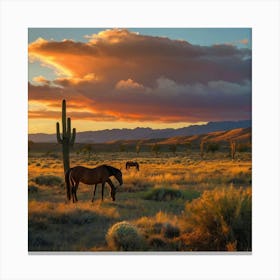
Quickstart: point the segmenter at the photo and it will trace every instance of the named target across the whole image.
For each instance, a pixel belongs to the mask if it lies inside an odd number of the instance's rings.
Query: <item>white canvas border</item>
[[[1,163],[1,187],[0,200],[1,234],[0,279],[158,279],[280,279],[279,264],[279,145],[279,36],[279,1],[209,1],[51,1],[8,1],[1,1]],[[27,169],[27,27],[110,27],[253,27],[253,196],[253,255],[97,255],[28,255],[27,242],[27,203],[26,199]]]

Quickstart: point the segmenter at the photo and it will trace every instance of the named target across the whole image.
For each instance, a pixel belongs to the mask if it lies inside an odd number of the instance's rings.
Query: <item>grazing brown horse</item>
[[[138,162],[135,162],[129,161],[127,162],[126,163],[126,170],[128,170],[131,166],[135,166],[138,171],[139,171],[139,166]]]
[[[102,183],[102,201],[104,194],[104,188],[106,181],[110,185],[111,189],[111,197],[113,201],[115,200],[116,188],[109,177],[114,176],[122,186],[123,182],[122,177],[122,172],[118,169],[111,166],[106,165],[102,165],[95,168],[87,168],[82,166],[78,166],[68,169],[65,174],[65,180],[66,184],[67,196],[68,200],[71,200],[71,195],[72,197],[73,203],[78,201],[76,193],[80,182],[89,185],[95,185],[95,189],[93,195],[92,201],[93,201],[96,189],[97,184]]]

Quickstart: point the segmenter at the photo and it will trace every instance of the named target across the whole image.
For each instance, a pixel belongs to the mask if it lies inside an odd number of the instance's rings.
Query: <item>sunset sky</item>
[[[144,29],[138,28],[119,29],[115,28],[67,28],[30,28],[28,52],[29,56],[28,81],[29,115],[29,133],[55,133],[55,123],[61,120],[61,100],[67,99],[67,115],[71,117],[73,126],[79,131],[143,127],[162,128],[175,128],[212,121],[237,120],[251,119],[251,54],[251,29],[245,28],[222,29],[148,28]]]

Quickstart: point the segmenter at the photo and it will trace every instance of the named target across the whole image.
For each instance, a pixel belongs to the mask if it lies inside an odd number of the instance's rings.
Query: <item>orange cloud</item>
[[[246,45],[248,45],[249,41],[246,37],[245,39],[240,40],[239,43]]]
[[[41,76],[37,76],[32,79],[35,83],[44,84],[48,84],[49,82],[45,77]]]
[[[29,45],[29,59],[33,61],[38,60],[44,65],[54,68],[58,75],[56,79],[48,82],[43,76],[37,76],[32,80],[40,84],[29,84],[29,100],[43,103],[47,110],[30,109],[30,118],[58,118],[62,99],[66,99],[68,110],[74,118],[81,119],[117,121],[194,122],[231,119],[249,119],[251,115],[251,51],[247,49],[239,49],[233,46],[225,45],[218,45],[207,47],[192,45],[187,42],[160,37],[145,36],[122,29],[110,29],[88,37],[89,41],[85,43],[66,40],[58,42],[39,39]]]
[[[120,29],[114,28],[116,29],[108,29],[104,31],[99,32],[98,34],[94,34],[90,36],[85,37],[89,39],[89,43],[93,45],[97,45],[101,43],[101,42],[107,44],[118,44],[122,42],[127,42],[128,39],[136,41],[140,38],[141,40],[141,38],[138,33],[134,32],[129,32],[128,30],[124,29]]]
[[[142,89],[144,88],[143,85],[139,84],[140,83],[135,82],[131,79],[126,79],[128,80],[120,80],[116,85],[116,89]]]

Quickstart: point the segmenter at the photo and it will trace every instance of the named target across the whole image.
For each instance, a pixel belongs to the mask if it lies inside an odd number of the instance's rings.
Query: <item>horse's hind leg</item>
[[[95,184],[93,192],[92,201],[93,203],[95,195],[97,187],[97,184]]]
[[[75,186],[72,186],[71,190],[72,194],[72,202],[75,203]]]
[[[76,192],[77,192],[78,187],[79,183],[78,181],[76,184],[72,186],[72,199],[73,203],[77,202],[78,201]]]
[[[78,201],[77,196],[77,191],[79,183],[77,183],[75,187],[75,194],[74,192],[75,198],[76,203]]]

